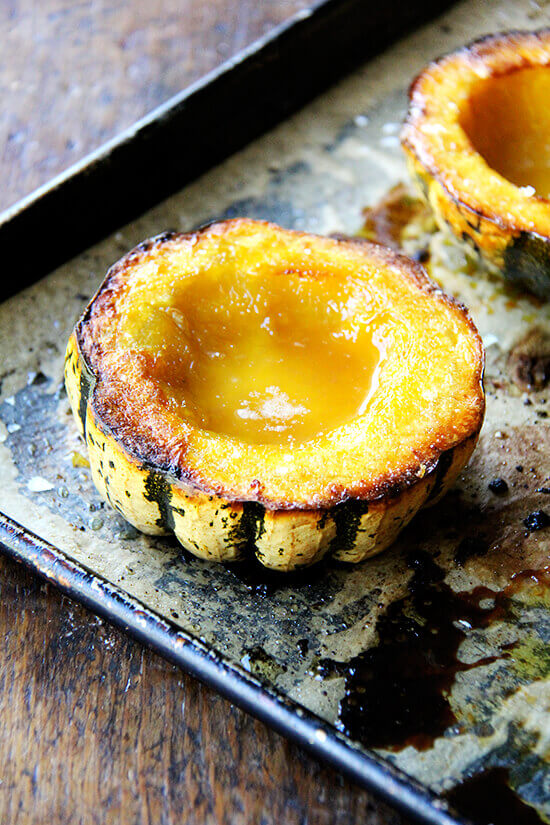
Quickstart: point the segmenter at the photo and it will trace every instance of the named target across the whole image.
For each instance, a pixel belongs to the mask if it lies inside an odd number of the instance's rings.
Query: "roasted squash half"
[[[338,240],[284,230],[268,223],[239,219],[214,224],[191,234],[167,234],[145,242],[113,266],[70,337],[66,359],[66,388],[79,427],[86,440],[94,481],[100,493],[136,527],[149,534],[174,533],[186,549],[205,559],[230,562],[253,554],[270,569],[287,570],[312,563],[328,552],[343,560],[357,562],[386,548],[422,505],[436,501],[452,483],[474,449],[484,413],[482,344],[468,313],[434,286],[417,263],[370,242]]]
[[[550,299],[550,29],[537,32],[514,32],[487,37],[431,63],[414,81],[410,90],[410,106],[402,134],[402,144],[408,157],[412,173],[432,207],[439,224],[470,245],[489,268],[544,299]]]

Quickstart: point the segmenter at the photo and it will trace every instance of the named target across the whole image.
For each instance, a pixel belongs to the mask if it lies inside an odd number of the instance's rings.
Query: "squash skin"
[[[387,548],[421,507],[435,503],[445,494],[469,459],[477,440],[484,413],[484,398],[481,384],[483,357],[480,343],[478,368],[479,400],[468,434],[450,448],[425,457],[419,456],[417,468],[382,482],[366,495],[347,495],[335,489],[333,501],[318,503],[273,502],[262,498],[261,488],[247,500],[240,500],[190,478],[183,468],[167,464],[162,452],[155,453],[154,445],[135,442],[129,445],[108,419],[101,398],[101,345],[87,346],[96,362],[93,367],[83,350],[91,309],[100,297],[108,294],[117,275],[136,262],[142,254],[173,240],[185,240],[209,231],[208,227],[193,236],[162,236],[139,246],[113,267],[71,336],[67,349],[65,375],[68,396],[80,432],[86,440],[94,482],[101,495],[131,523],[142,532],[154,535],[174,533],[183,546],[193,554],[209,561],[232,562],[255,555],[262,564],[274,570],[285,571],[312,564],[328,554],[341,561],[358,562]],[[420,285],[427,293],[436,290],[418,266],[407,261]],[[392,261],[406,260],[376,247],[376,254],[390,257]],[[358,242],[358,249],[371,248],[367,242]],[[227,221],[225,225],[232,230],[238,221]]]
[[[543,300],[550,300],[550,200],[537,196],[531,197],[495,172],[475,149],[458,122],[460,105],[483,79],[501,77],[524,68],[550,67],[550,28],[535,32],[512,32],[486,36],[429,64],[412,83],[409,92],[409,109],[400,137],[411,176],[433,211],[439,227],[449,232],[471,249],[484,267],[519,288],[526,289]],[[498,199],[501,192],[514,204],[513,215]],[[465,179],[475,180],[477,192],[464,183]]]

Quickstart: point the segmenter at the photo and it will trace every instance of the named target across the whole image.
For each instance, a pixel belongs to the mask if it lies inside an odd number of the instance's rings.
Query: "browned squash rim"
[[[92,386],[87,398],[96,422],[132,457],[144,465],[167,473],[186,487],[230,501],[258,502],[269,510],[321,510],[351,499],[367,502],[396,497],[406,489],[440,469],[455,448],[477,438],[484,417],[485,403],[483,388],[484,352],[480,337],[466,307],[440,289],[428,276],[420,264],[387,248],[363,239],[333,238],[283,229],[267,221],[251,221],[268,229],[314,240],[324,249],[336,251],[342,244],[351,247],[358,256],[379,262],[381,266],[397,267],[402,275],[419,292],[448,307],[462,318],[476,342],[475,372],[468,387],[476,401],[468,415],[462,415],[458,430],[434,432],[430,448],[421,453],[417,451],[413,462],[385,476],[381,475],[371,484],[360,478],[352,485],[332,485],[310,499],[275,498],[264,489],[261,479],[251,484],[245,496],[216,479],[215,469],[191,467],[186,463],[186,445],[180,445],[176,456],[167,441],[140,430],[140,422],[132,420],[129,427],[122,412],[127,400],[110,386],[103,371],[103,354],[101,340],[95,336],[97,322],[102,316],[115,314],[116,299],[131,268],[167,244],[189,243],[195,244],[212,233],[226,233],[251,222],[247,217],[208,224],[190,233],[168,232],[144,241],[113,265],[75,327],[75,336],[86,379]]]
[[[456,50],[445,54],[431,61],[411,82],[408,93],[409,105],[401,134],[401,142],[406,151],[417,158],[422,166],[460,207],[470,213],[474,221],[482,219],[500,228],[515,233],[528,232],[532,235],[544,237],[550,236],[550,200],[535,193],[529,196],[522,195],[520,188],[509,182],[517,191],[517,198],[526,205],[539,204],[547,213],[549,231],[543,233],[519,216],[514,218],[510,215],[504,217],[489,203],[468,190],[455,185],[448,169],[436,159],[429,142],[419,128],[426,122],[438,123],[441,119],[441,111],[432,109],[434,97],[428,88],[431,82],[436,83],[435,75],[455,67],[461,71],[460,83],[469,89],[476,82],[481,82],[490,77],[499,77],[529,68],[550,66],[550,26],[533,31],[525,30],[502,31],[478,38]],[[545,46],[549,50],[542,60],[536,60],[533,51],[528,55],[518,52],[518,45],[525,48]],[[464,133],[470,152],[480,158],[488,173],[500,179],[500,175],[488,166]],[[476,68],[482,68],[483,75],[476,74]]]

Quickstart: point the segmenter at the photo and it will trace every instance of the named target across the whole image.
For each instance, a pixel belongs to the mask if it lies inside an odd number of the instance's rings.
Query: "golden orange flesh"
[[[384,350],[383,323],[364,310],[370,302],[368,294],[352,283],[343,284],[334,278],[315,280],[301,272],[259,275],[253,279],[229,272],[207,274],[187,280],[168,303],[135,302],[124,315],[119,333],[126,346],[146,354],[148,375],[159,383],[172,409],[203,429],[255,444],[286,444],[306,442],[341,425],[364,413],[374,389]]]
[[[545,66],[520,70],[482,80],[475,85],[461,113],[460,123],[476,151],[481,155],[492,169],[517,186],[533,188],[538,195],[544,198],[550,198],[550,67]]]
[[[351,495],[378,497],[385,483],[395,486],[397,478],[423,477],[442,451],[452,449],[477,428],[484,400],[480,384],[481,344],[468,316],[428,282],[421,268],[379,246],[361,242],[344,242],[283,230],[272,225],[243,219],[219,224],[197,234],[155,240],[129,254],[111,270],[82,325],[79,346],[97,377],[93,400],[94,408],[118,441],[148,461],[175,468],[190,483],[240,501],[259,496],[273,508],[317,508]]]

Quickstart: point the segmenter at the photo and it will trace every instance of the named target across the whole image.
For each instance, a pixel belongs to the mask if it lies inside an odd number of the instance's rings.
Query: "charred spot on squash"
[[[76,417],[88,422],[86,437],[95,484],[132,524],[147,533],[174,532],[184,547],[204,559],[233,562],[252,554],[268,567],[281,571],[311,564],[328,553],[354,563],[384,549],[436,489],[444,493],[469,458],[483,419],[483,352],[479,337],[466,311],[437,289],[418,264],[368,241],[337,240],[284,230],[266,223],[240,219],[212,225],[191,235],[167,235],[142,244],[114,266],[78,324],[69,346],[79,368],[66,370],[67,391]],[[446,455],[459,456],[449,467]]]
[[[402,133],[402,141],[413,177],[432,208],[437,222],[473,248],[487,267],[545,300],[550,298],[550,114],[547,102],[550,91],[550,28],[537,32],[513,32],[484,38],[427,66],[411,86],[409,111]]]

